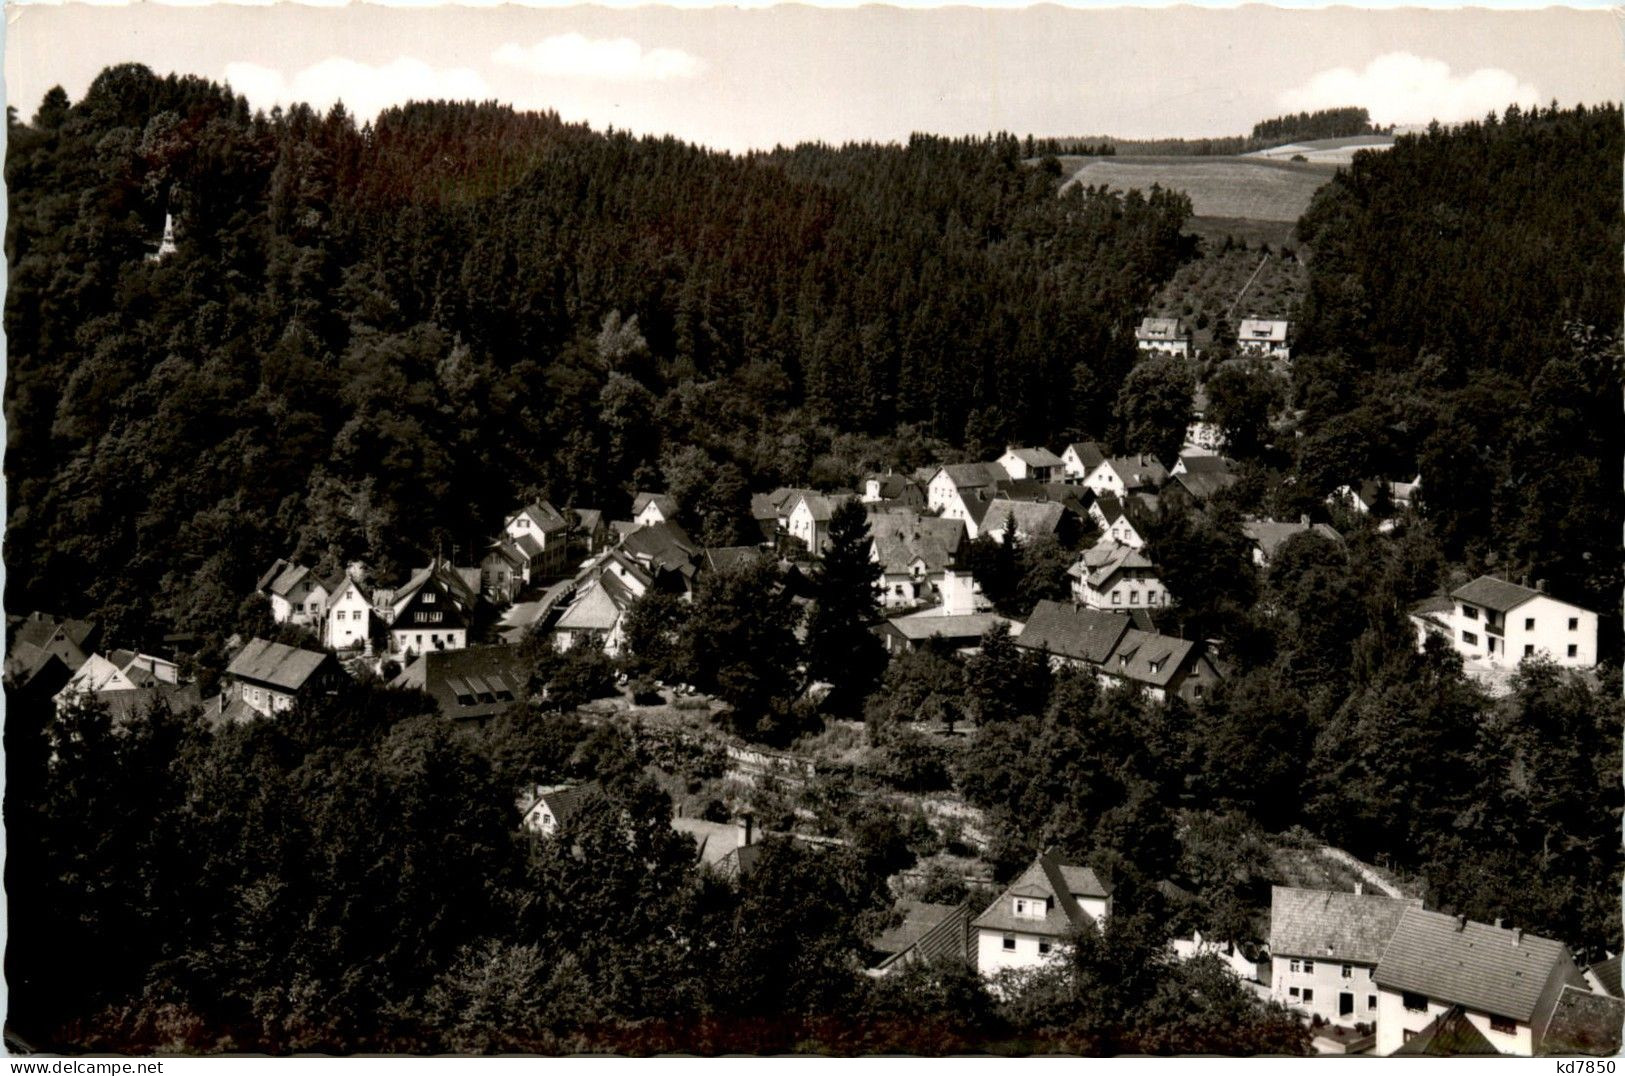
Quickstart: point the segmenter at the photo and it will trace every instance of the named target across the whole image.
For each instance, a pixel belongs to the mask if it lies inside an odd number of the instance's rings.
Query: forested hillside
[[[1447,557],[1548,581],[1554,591],[1607,614],[1616,613],[1622,581],[1619,522],[1625,511],[1618,475],[1625,439],[1619,412],[1620,360],[1618,330],[1625,287],[1619,255],[1625,236],[1619,201],[1624,143],[1619,106],[1508,113],[1498,120],[1400,138],[1387,154],[1363,156],[1320,192],[1299,226],[1299,238],[1314,250],[1298,351],[1329,357],[1298,369],[1297,403],[1306,410],[1304,454],[1339,460],[1340,473],[1424,474],[1429,522]]]
[[[622,513],[635,484],[669,481],[659,467],[667,446],[698,445],[700,465],[760,484],[807,483],[838,435],[910,428],[955,444],[1043,438],[1103,424],[1133,353],[1129,326],[1178,261],[1186,199],[1076,189],[1057,199],[1058,175],[1022,165],[1019,141],[916,138],[906,146],[811,147],[739,159],[668,140],[599,133],[492,105],[410,105],[361,128],[340,112],[254,115],[225,88],[127,66],[106,71],[77,104],[53,92],[32,122],[10,128],[8,472],[12,484],[7,605],[97,614],[122,634],[224,630],[265,562],[292,549],[328,564],[360,556],[384,574],[455,542],[470,550],[525,491]],[[173,215],[179,249],[153,260],[167,212]]]

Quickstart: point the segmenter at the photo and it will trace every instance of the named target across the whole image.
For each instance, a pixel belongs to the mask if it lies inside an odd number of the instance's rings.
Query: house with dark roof
[[[1044,447],[1029,447],[1007,446],[1006,451],[996,462],[1011,480],[1034,480],[1040,482],[1058,481],[1064,475],[1064,461],[1059,457]]]
[[[814,556],[821,556],[829,544],[829,525],[835,511],[848,501],[856,499],[855,495],[842,493],[823,493],[813,490],[798,490],[781,505],[782,530],[799,546]]]
[[[1000,484],[1009,481],[1010,475],[996,462],[945,465],[937,468],[927,485],[927,505],[944,518],[957,519],[964,523],[969,537],[975,539],[981,532],[981,523],[986,514],[988,506]]]
[[[101,634],[99,625],[91,621],[62,618],[39,612],[8,619],[8,643],[4,668],[5,679],[8,686],[22,686],[33,680],[53,656],[71,673],[76,672],[95,650]]]
[[[945,572],[956,564],[966,534],[962,521],[936,517],[903,510],[870,513],[871,547],[870,558],[882,567],[880,600],[883,607],[892,608],[911,606],[940,598]]]
[[[1158,497],[1137,493],[1123,496],[1108,494],[1097,497],[1089,507],[1089,514],[1101,534],[1098,543],[1114,543],[1143,549],[1147,542],[1145,535],[1146,521],[1155,514],[1159,506]]]
[[[1621,1052],[1622,1029],[1625,1025],[1625,1001],[1618,997],[1601,994],[1568,984],[1563,989],[1539,1048],[1539,1053],[1544,1056],[1586,1056],[1613,1057]]]
[[[1622,992],[1621,972],[1622,958],[1616,954],[1585,969],[1585,979],[1593,991],[1615,997],[1625,997],[1625,992]]]
[[[1069,443],[1061,455],[1063,480],[1069,484],[1084,484],[1093,470],[1104,462],[1107,457],[1097,442],[1090,441]]]
[[[975,957],[974,932],[971,928],[972,910],[968,904],[955,905],[908,900],[899,902],[900,922],[867,941],[871,956],[868,970],[871,975],[880,976],[918,962],[930,963],[942,960],[969,961]]]
[[[1234,461],[1218,455],[1181,455],[1172,472],[1172,479],[1164,489],[1164,495],[1175,499],[1184,498],[1188,504],[1202,505],[1215,495],[1240,480]]]
[[[1098,929],[1110,914],[1111,892],[1091,868],[1067,861],[1053,852],[1045,851],[970,924],[976,935],[976,964],[983,976],[992,977],[1003,971],[1039,967],[1058,956],[1060,947],[1081,930]]]
[[[1154,456],[1140,454],[1131,456],[1110,457],[1092,471],[1086,481],[1097,497],[1109,495],[1119,496],[1134,492],[1154,492],[1166,483],[1169,476],[1167,470]]]
[[[298,702],[312,700],[336,693],[349,678],[335,657],[327,652],[304,650],[256,637],[242,648],[229,664],[225,676],[231,687],[222,696],[235,695],[244,705],[262,715],[270,715],[290,709]]]
[[[1182,358],[1188,358],[1190,354],[1190,335],[1182,320],[1178,318],[1148,316],[1143,319],[1136,331],[1136,344],[1140,351],[1175,355]]]
[[[1312,533],[1336,542],[1342,543],[1342,536],[1328,524],[1311,524],[1305,515],[1299,522],[1287,522],[1270,519],[1251,519],[1243,521],[1240,528],[1248,543],[1253,562],[1260,567],[1267,567],[1278,550],[1288,540],[1301,534]]]
[[[635,494],[632,509],[632,521],[642,527],[660,523],[676,521],[679,509],[676,500],[670,495],[663,493],[641,491]]]
[[[1202,699],[1223,679],[1224,671],[1199,642],[1174,638],[1135,626],[1135,620],[1128,615],[1087,608],[1077,604],[1041,600],[1015,642],[1018,647],[1044,654],[1053,668],[1069,665],[1094,672],[1105,683],[1121,682],[1133,684],[1160,702],[1176,695],[1192,703]]]
[[[476,646],[458,650],[425,652],[414,659],[389,683],[391,687],[424,691],[435,699],[442,715],[457,721],[482,721],[505,711],[515,703],[528,697],[531,668],[513,646]]]
[[[483,584],[488,570],[495,578],[502,570],[498,561],[517,556],[521,562],[518,569],[523,583],[529,585],[562,570],[567,561],[567,549],[571,532],[574,528],[571,520],[548,501],[540,500],[524,506],[504,520],[503,535],[496,544],[505,546],[499,551],[493,548],[481,563]]]
[[[1422,908],[1421,899],[1392,897],[1362,891],[1346,892],[1276,886],[1272,888],[1269,945],[1271,964],[1270,988],[1273,999],[1311,1017],[1342,1026],[1374,1023],[1378,1013],[1378,991],[1374,978],[1376,966],[1406,908]]]
[[[891,507],[921,509],[927,504],[924,484],[911,476],[888,472],[884,474],[876,473],[865,477],[860,498],[866,504],[886,504]]]
[[[638,528],[623,536],[617,550],[639,564],[661,588],[676,593],[690,593],[696,577],[702,569],[704,558],[703,550],[678,523],[668,522]]]
[[[459,649],[467,645],[478,601],[481,569],[457,569],[437,557],[430,565],[415,571],[406,584],[388,595],[390,649],[391,653],[412,656],[431,650]]]
[[[1512,668],[1527,658],[1541,657],[1567,668],[1590,668],[1597,663],[1598,614],[1552,597],[1539,587],[1531,588],[1492,576],[1483,576],[1451,592],[1448,604],[1431,600],[1411,609],[1411,621],[1417,632],[1418,649],[1424,648],[1430,635],[1441,637],[1467,661]]]
[[[1048,500],[1014,500],[1001,492],[989,502],[981,523],[981,530],[1001,545],[1012,530],[1019,542],[1025,543],[1037,538],[1054,538],[1064,541],[1070,529],[1067,510],[1062,503]]]
[[[1466,918],[1408,907],[1399,919],[1377,965],[1374,978],[1379,991],[1376,1054],[1389,1056],[1454,1009],[1499,1053],[1521,1056],[1540,1054],[1565,986],[1585,987],[1583,976],[1563,943],[1513,929],[1470,921]]]
[[[599,786],[594,782],[573,786],[538,787],[520,801],[522,829],[548,838],[578,813],[590,798],[600,793]]]
[[[321,578],[309,567],[278,558],[260,578],[256,589],[269,599],[272,618],[275,623],[292,623],[319,631],[328,595],[328,581]]]
[[[655,585],[655,577],[639,562],[619,548],[602,552],[577,575],[568,587],[543,597],[549,608],[540,622],[550,632],[560,650],[579,645],[599,646],[612,656],[618,654],[623,638],[624,619],[633,604]]]

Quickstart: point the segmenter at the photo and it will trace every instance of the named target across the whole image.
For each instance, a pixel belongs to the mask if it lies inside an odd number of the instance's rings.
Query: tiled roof
[[[772,493],[757,493],[751,495],[750,500],[752,518],[758,521],[776,521],[779,513],[778,506]]]
[[[1134,455],[1136,456],[1112,457],[1106,461],[1118,475],[1127,489],[1131,490],[1162,485],[1167,480],[1168,472],[1158,460],[1148,455]]]
[[[982,612],[958,615],[943,615],[933,607],[920,612],[892,618],[885,622],[911,641],[923,641],[939,635],[946,640],[979,638],[998,623],[1010,626],[1012,636],[1019,638],[1024,629],[1021,623],[991,612]]]
[[[1142,321],[1136,333],[1137,338],[1142,339],[1175,341],[1184,338],[1183,323],[1177,318],[1146,317]]]
[[[642,527],[628,534],[621,540],[620,549],[629,555],[643,559],[658,567],[671,569],[698,556],[700,548],[678,524],[669,520],[665,522]]]
[[[1174,475],[1174,481],[1197,501],[1204,501],[1239,481],[1239,476],[1227,471],[1197,470]]]
[[[545,803],[558,824],[562,825],[578,812],[591,796],[599,793],[599,787],[594,781],[585,784],[543,793],[524,811],[527,816],[537,803]]]
[[[1077,904],[1075,895],[1103,899],[1110,895],[1091,869],[1063,862],[1052,853],[1042,853],[972,924],[974,928],[1061,937],[1095,920]],[[1019,895],[1054,898],[1043,919],[1017,917],[1012,907],[1012,898]]]
[[[1462,924],[1455,916],[1407,907],[1374,973],[1379,986],[1418,993],[1440,1002],[1456,1004],[1527,1023],[1532,1020],[1541,995],[1552,976],[1568,959],[1566,948],[1557,941],[1471,921]]]
[[[919,901],[902,901],[899,906],[905,915],[902,922],[868,941],[869,948],[885,954],[898,954],[913,946],[945,917],[959,910],[959,905],[931,903]]]
[[[533,533],[526,533],[513,540],[513,546],[528,560],[540,557],[544,554],[545,549],[540,540]]]
[[[1129,619],[1121,615],[1046,599],[1038,602],[1018,641],[1018,645],[1028,649],[1041,650],[1051,655],[1102,665],[1108,660],[1120,640],[1130,628]]]
[[[759,548],[754,546],[733,546],[729,547],[708,547],[703,550],[705,566],[712,570],[726,570],[752,561],[762,554]]]
[[[954,486],[962,490],[992,486],[995,482],[1008,480],[1010,476],[998,463],[967,463],[942,466],[941,471],[945,472]]]
[[[1601,984],[1604,989],[1611,995],[1617,997],[1625,996],[1622,990],[1621,973],[1622,957],[1616,956],[1592,965],[1588,970]]]
[[[1048,449],[1041,447],[1021,447],[1008,449],[1007,454],[1014,456],[1030,467],[1060,467],[1063,461]]]
[[[1115,574],[1126,569],[1149,569],[1154,567],[1153,562],[1141,552],[1126,544],[1102,542],[1085,551],[1079,561],[1069,569],[1069,574],[1087,578],[1088,582],[1097,589],[1106,585]]]
[[[330,657],[327,653],[305,650],[255,637],[240,651],[228,666],[227,673],[234,678],[251,680],[289,691],[299,691],[310,678]]]
[[[1108,660],[1105,671],[1117,676],[1155,687],[1166,687],[1191,657],[1197,645],[1193,642],[1132,628],[1123,634],[1116,649]]]
[[[1024,536],[1033,537],[1055,534],[1059,528],[1065,511],[1062,505],[1054,502],[1041,502],[1019,501],[996,497],[990,504],[981,526],[989,534],[1002,534],[1009,519],[1014,518],[1017,531]]]
[[[309,569],[301,565],[295,565],[289,564],[269,585],[269,590],[274,594],[285,597],[309,577],[310,573]]]
[[[495,556],[505,561],[511,566],[517,568],[522,568],[526,562],[526,558],[519,550],[512,541],[504,538],[490,544],[488,556]]]
[[[1209,473],[1234,474],[1236,470],[1235,462],[1220,455],[1201,455],[1187,454],[1180,457],[1184,472],[1191,474]]]
[[[649,505],[653,504],[664,518],[668,520],[675,518],[677,511],[677,506],[674,498],[667,494],[662,493],[640,492],[635,496],[632,508],[632,514],[634,518],[641,514]]]
[[[1539,591],[1490,576],[1483,576],[1452,592],[1455,599],[1503,612],[1509,611],[1541,595]]]
[[[568,529],[568,524],[562,514],[547,501],[538,501],[526,506],[513,518],[522,515],[528,518],[541,533],[552,533]]]
[[[1292,537],[1311,531],[1333,541],[1341,541],[1341,535],[1327,524],[1309,524],[1301,522],[1284,522],[1272,520],[1247,520],[1240,525],[1243,535],[1256,545],[1266,558],[1273,558],[1279,547]]]
[[[1068,447],[1078,458],[1083,467],[1090,470],[1104,462],[1106,458],[1098,443],[1092,441],[1071,443]]]
[[[1422,906],[1421,899],[1400,899],[1378,894],[1366,894],[1277,886],[1272,889],[1269,947],[1272,954],[1376,964],[1381,957],[1405,908]]]
[[[1395,1050],[1392,1056],[1498,1056],[1499,1052],[1470,1021],[1460,1005],[1449,1008]]]
[[[1569,984],[1564,988],[1558,999],[1551,1019],[1538,1047],[1538,1052],[1543,1055],[1615,1056],[1621,1050],[1622,1028],[1625,1024],[1625,1001],[1616,996],[1597,994]]]
[[[512,646],[477,646],[456,650],[430,650],[417,657],[391,682],[390,686],[422,690],[434,697],[443,715],[457,720],[490,716],[527,697],[530,669]]]

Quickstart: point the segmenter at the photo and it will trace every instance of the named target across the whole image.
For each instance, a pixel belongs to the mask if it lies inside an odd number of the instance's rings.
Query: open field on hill
[[[1117,157],[1095,158],[1072,157],[1060,159],[1072,181],[1124,190],[1150,188],[1154,183],[1189,194],[1196,217],[1242,218],[1253,221],[1294,222],[1306,211],[1313,193],[1336,173],[1330,166],[1237,157]]]

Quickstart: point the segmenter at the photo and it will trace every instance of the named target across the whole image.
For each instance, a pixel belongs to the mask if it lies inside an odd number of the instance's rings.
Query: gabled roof
[[[260,638],[254,638],[232,659],[226,674],[237,679],[245,679],[291,692],[299,692],[324,663],[332,660],[330,654],[300,649]]]
[[[1066,510],[1061,504],[1051,501],[1040,502],[1011,500],[1000,496],[991,500],[980,528],[990,534],[1002,534],[1009,520],[1013,518],[1018,532],[1028,537],[1054,535],[1059,529]]]
[[[1405,909],[1377,966],[1374,978],[1380,986],[1421,994],[1440,1002],[1449,1003],[1527,1023],[1531,1022],[1543,991],[1552,977],[1570,958],[1561,942],[1471,921],[1463,923],[1455,917],[1414,907]]]
[[[1009,480],[1009,476],[1002,466],[995,463],[968,463],[944,465],[937,472],[946,474],[952,484],[959,490],[976,489],[993,486],[996,482]]]
[[[1126,516],[1130,524],[1137,527],[1142,517],[1155,511],[1158,499],[1150,495],[1138,493],[1130,493],[1125,498],[1109,493],[1096,498],[1095,504],[1106,521],[1108,527],[1113,525]]]
[[[1618,997],[1594,993],[1572,985],[1566,985],[1559,996],[1550,1021],[1538,1047],[1538,1052],[1543,1055],[1614,1056],[1620,1052],[1625,1015],[1625,1001]]]
[[[1155,568],[1153,562],[1141,552],[1125,544],[1103,541],[1085,551],[1082,556],[1068,571],[1069,575],[1087,580],[1089,584],[1097,589],[1104,587],[1120,571],[1127,569],[1146,569]]]
[[[648,562],[661,569],[674,569],[697,558],[701,549],[678,524],[669,521],[642,527],[624,536],[618,548],[626,554]]]
[[[255,587],[256,591],[266,591],[278,577],[291,566],[290,562],[283,558],[278,557],[273,563],[268,570],[259,577]]]
[[[1145,317],[1136,331],[1136,338],[1143,340],[1175,341],[1187,338],[1182,321],[1177,318]]]
[[[525,533],[513,540],[512,545],[521,555],[527,561],[541,557],[545,552],[545,548],[534,533]]]
[[[1016,643],[1027,649],[1041,650],[1051,655],[1102,665],[1109,659],[1120,639],[1130,630],[1130,620],[1122,615],[1045,599],[1038,602]]]
[[[310,579],[310,571],[306,566],[289,564],[270,583],[268,588],[271,593],[284,598],[301,583]]]
[[[603,524],[603,511],[593,508],[577,508],[573,510],[579,529],[590,534],[599,529]]]
[[[870,481],[877,483],[877,493],[880,499],[895,500],[904,497],[911,488],[918,489],[918,482],[909,476],[893,473],[882,474],[876,473],[865,477],[865,488]]]
[[[1622,961],[1621,956],[1614,956],[1590,966],[1587,970],[1589,974],[1595,977],[1607,993],[1615,997],[1625,996],[1625,991],[1622,991],[1621,971]]]
[[[903,913],[903,921],[869,940],[868,947],[880,953],[892,955],[901,953],[912,947],[944,918],[951,915],[960,909],[959,905],[911,901],[899,901],[899,906]]]
[[[1182,454],[1179,459],[1185,474],[1210,473],[1234,474],[1237,468],[1234,462],[1226,457],[1217,455]]]
[[[417,657],[391,682],[390,687],[421,689],[434,697],[443,715],[457,720],[490,716],[527,697],[530,669],[512,646],[478,646],[455,650],[430,650]]]
[[[82,649],[97,629],[96,622],[69,618],[63,620],[45,613],[34,612],[15,622],[12,636],[14,643],[27,643],[43,649],[53,641],[60,639]]]
[[[1126,489],[1131,490],[1159,486],[1168,480],[1168,471],[1154,456],[1142,455],[1111,457],[1104,462],[1116,472]]]
[[[1311,524],[1304,522],[1286,522],[1267,520],[1244,520],[1240,528],[1244,536],[1268,559],[1272,559],[1281,545],[1296,535],[1311,532],[1337,542],[1343,541],[1341,535],[1333,528],[1326,524]]]
[[[1272,954],[1377,964],[1406,908],[1423,906],[1421,899],[1388,897],[1381,895],[1274,886],[1272,892],[1269,946]]]
[[[540,804],[545,804],[557,823],[562,825],[575,815],[589,798],[600,791],[595,781],[567,788],[552,790],[538,794],[525,809],[524,813],[526,817]]]
[[[504,561],[514,568],[523,568],[528,559],[518,548],[513,541],[504,538],[491,543],[487,558],[496,557]]]
[[[392,594],[392,605],[398,614],[412,597],[431,583],[440,591],[445,593],[458,605],[465,610],[472,606],[478,599],[480,573],[478,568],[454,568],[438,560],[427,567],[416,569],[407,583]],[[523,547],[524,537],[517,544]]]
[[[668,494],[648,492],[638,492],[635,496],[632,508],[632,514],[635,519],[651,504],[655,506],[665,520],[671,520],[676,517],[678,510],[675,499]]]
[[[1014,457],[1030,467],[1043,467],[1050,468],[1062,466],[1063,460],[1045,447],[1009,447],[1005,454]]]
[[[997,899],[971,923],[977,929],[1020,932],[1060,937],[1094,922],[1094,918],[1077,904],[1077,896],[1104,900],[1110,893],[1090,868],[1065,862],[1051,852],[1044,852]],[[1019,895],[1040,899],[1053,898],[1043,919],[1016,917],[1012,907],[1012,898]]]
[[[704,566],[711,570],[727,570],[752,561],[763,554],[757,546],[731,546],[729,547],[706,547],[703,551]]]
[[[1197,643],[1131,627],[1119,640],[1117,649],[1108,660],[1107,671],[1114,675],[1154,687],[1166,687],[1197,651]]]
[[[1091,470],[1105,461],[1106,457],[1098,443],[1091,441],[1070,443],[1067,450],[1076,455],[1079,461],[1086,470]]]
[[[1396,1049],[1392,1056],[1496,1056],[1500,1053],[1471,1022],[1461,1006],[1457,1005],[1449,1008]]]
[[[508,519],[504,525],[510,524],[521,516],[530,520],[531,526],[542,533],[554,533],[568,529],[569,523],[560,512],[548,501],[538,501],[524,507]]]
[[[1012,637],[1019,638],[1024,629],[1022,624],[993,612],[980,612],[945,616],[938,607],[931,607],[917,612],[890,618],[883,623],[888,627],[911,642],[921,642],[938,636],[949,642],[959,641],[976,642],[990,629],[999,624],[1008,626]]]
[[[1452,592],[1452,598],[1502,612],[1507,612],[1543,594],[1539,591],[1490,576],[1482,576]]]

